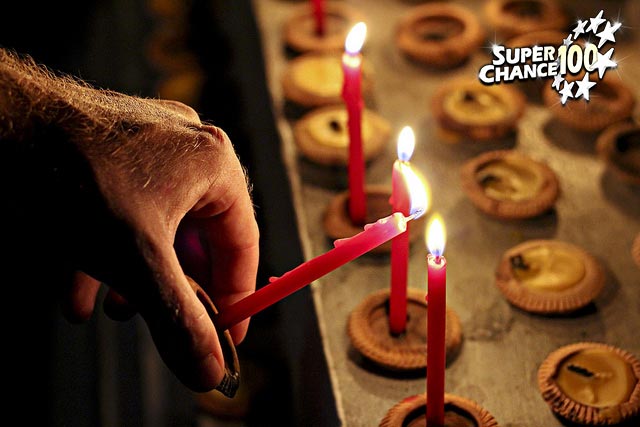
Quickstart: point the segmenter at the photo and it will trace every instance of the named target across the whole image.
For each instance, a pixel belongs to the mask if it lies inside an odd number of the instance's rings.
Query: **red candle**
[[[444,250],[445,238],[444,226],[439,216],[434,216],[430,222],[428,229],[427,244],[430,252],[427,257],[428,275],[427,314],[427,407],[426,411],[427,423],[428,427],[444,427],[444,390],[446,354],[445,345],[446,315],[446,259],[442,255]]]
[[[407,300],[407,285],[409,242],[409,224],[407,224],[407,230],[392,240],[391,257],[391,283],[389,313],[389,320],[390,332],[394,335],[399,335],[405,332],[407,316],[406,310]],[[415,142],[415,137],[411,127],[405,126],[400,133],[397,145],[398,159],[394,162],[392,174],[392,188],[391,203],[393,212],[399,212],[405,215],[409,215],[410,205],[410,198],[404,170],[409,167],[409,161],[413,153]]]
[[[219,330],[225,330],[275,303],[317,279],[389,240],[406,230],[407,222],[421,215],[425,210],[418,210],[410,216],[406,217],[399,213],[395,213],[376,222],[365,226],[363,231],[350,238],[340,239],[334,242],[334,248],[327,252],[302,264],[278,278],[272,279],[269,284],[241,300],[221,310],[214,322]]]
[[[351,221],[355,224],[364,224],[366,216],[366,198],[364,186],[365,169],[363,152],[361,127],[363,104],[361,91],[362,57],[360,52],[366,35],[366,26],[363,22],[359,22],[350,31],[345,42],[345,51],[342,57],[343,79],[342,97],[346,106],[348,117],[349,141],[349,158],[348,167],[349,189],[349,212]]]
[[[325,32],[325,17],[324,4],[324,0],[313,0],[312,4],[313,12],[315,20],[315,31],[318,36],[324,36]]]

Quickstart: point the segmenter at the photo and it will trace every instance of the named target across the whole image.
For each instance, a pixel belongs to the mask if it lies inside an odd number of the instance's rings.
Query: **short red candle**
[[[409,241],[409,224],[407,224],[407,230],[392,240],[391,255],[391,283],[389,309],[389,322],[390,332],[394,335],[399,335],[405,332],[407,317],[407,288]],[[400,133],[397,144],[398,158],[394,163],[392,173],[392,195],[390,200],[393,212],[398,212],[408,215],[411,201],[404,171],[409,167],[409,161],[413,153],[415,142],[414,134],[410,127],[404,127]]]
[[[414,216],[406,217],[398,212],[371,224],[367,224],[362,232],[352,237],[338,240],[334,242],[334,248],[327,252],[302,264],[278,278],[274,278],[270,283],[243,299],[227,307],[222,308],[214,322],[219,330],[225,330],[233,326],[286,297],[317,279],[389,240],[406,230],[407,222],[414,218]],[[422,214],[416,212],[415,217]]]
[[[444,427],[444,396],[446,353],[445,341],[446,321],[446,269],[447,261],[442,255],[444,248],[444,229],[439,219],[435,219],[430,222],[428,242],[430,253],[427,257],[428,277],[427,310],[427,405],[426,414],[428,427]],[[438,238],[440,238],[441,243],[437,242]]]
[[[316,34],[320,36],[324,36],[325,32],[325,19],[324,0],[313,0],[312,3],[313,12],[315,20],[315,28]]]
[[[366,198],[364,185],[365,175],[365,168],[362,143],[362,133],[361,129],[363,102],[361,91],[362,63],[362,56],[360,52],[366,35],[366,25],[361,22],[354,26],[347,36],[345,44],[345,51],[342,57],[343,80],[342,97],[345,103],[348,115],[349,147],[348,175],[349,181],[349,212],[351,221],[355,224],[364,224],[366,216]]]

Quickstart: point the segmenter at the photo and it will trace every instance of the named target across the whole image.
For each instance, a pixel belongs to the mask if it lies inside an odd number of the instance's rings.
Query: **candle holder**
[[[333,105],[314,109],[305,115],[293,125],[294,142],[301,154],[312,162],[325,166],[348,166],[349,160],[349,149],[348,116],[346,109],[343,105]],[[364,108],[363,112],[362,131],[363,153],[364,161],[368,162],[381,155],[389,139],[391,126],[387,120],[372,110]]]
[[[550,85],[545,87],[543,93],[544,104],[556,119],[565,126],[579,132],[596,134],[602,132],[607,127],[632,118],[635,102],[634,94],[630,87],[618,76],[612,73],[606,73],[592,90],[590,100],[579,108],[565,108],[565,105],[558,101],[559,97],[558,92]],[[571,83],[583,78],[583,73],[575,76],[567,75],[567,82]]]
[[[344,191],[335,196],[330,202],[325,213],[323,221],[323,225],[326,234],[330,239],[334,240],[351,237],[362,231],[363,224],[356,224],[351,220],[348,209],[349,195],[349,191]],[[365,187],[365,194],[367,203],[366,224],[376,219],[390,215],[392,210],[389,200],[392,192],[391,188],[387,186],[377,185],[371,185]],[[424,232],[426,214],[414,220],[409,229],[410,243],[422,237]],[[391,240],[370,251],[371,253],[380,254],[388,254],[391,250]]]
[[[538,388],[549,408],[559,419],[572,425],[589,425],[593,426],[614,425],[626,426],[636,425],[640,415],[640,359],[627,350],[606,343],[585,341],[569,344],[555,350],[548,355],[537,370]]]
[[[461,167],[460,178],[463,192],[478,209],[489,216],[503,220],[511,220],[524,219],[540,216],[552,210],[560,193],[560,182],[555,172],[546,164],[516,150],[495,150],[483,153],[465,162]]]
[[[598,137],[596,143],[596,148],[599,158],[604,162],[606,166],[620,181],[631,185],[640,186],[640,161],[638,161],[640,150],[640,124],[632,122],[620,122],[606,128]]]
[[[484,17],[490,30],[499,38],[504,39],[508,39],[518,35],[543,30],[564,30],[569,22],[569,20],[564,8],[559,3],[553,0],[533,0],[526,2],[515,0],[488,0],[484,6]]]
[[[386,289],[375,292],[362,301],[351,313],[348,322],[348,334],[354,347],[364,356],[378,365],[391,371],[413,371],[424,370],[427,364],[425,354],[427,347],[427,339],[426,334],[427,304],[424,291],[408,288],[407,293],[407,320],[405,333],[395,336],[390,332],[388,310],[390,291]],[[447,360],[452,360],[458,352],[462,341],[461,324],[457,315],[453,310],[447,308],[447,313],[445,341]]]
[[[601,294],[606,282],[605,269],[599,260],[580,246],[559,240],[533,239],[521,243],[507,250],[501,257],[495,272],[495,282],[497,287],[512,305],[525,311],[542,315],[561,315],[577,312],[593,302]]]
[[[461,65],[481,46],[485,39],[485,31],[479,19],[472,10],[464,6],[442,2],[435,2],[412,7],[409,11],[398,23],[395,36],[396,44],[400,51],[413,61],[438,69],[448,69]]]
[[[494,417],[485,409],[475,402],[466,398],[450,394],[445,394],[444,398],[445,406],[445,412],[444,427],[497,427],[498,424]],[[427,425],[426,418],[426,414],[427,398],[426,394],[420,394],[404,399],[390,409],[380,423],[378,427],[422,427]]]
[[[460,78],[451,78],[438,86],[430,101],[431,110],[438,125],[438,133],[450,142],[475,141],[493,142],[497,139],[508,139],[514,136],[517,131],[517,126],[526,109],[526,97],[519,90],[507,85],[485,86],[478,79]]]
[[[345,38],[353,25],[357,22],[364,20],[364,16],[356,9],[345,2],[333,1],[324,2],[325,24],[323,34],[319,34],[316,30],[314,11],[309,2],[300,5],[294,9],[284,26],[284,39],[286,46],[295,53],[318,52],[340,52],[344,47]]]
[[[240,365],[234,343],[228,330],[223,331],[217,330],[225,364],[224,369],[224,376],[221,382],[214,388],[229,398],[233,398],[238,390],[240,383]],[[201,302],[205,307],[208,315],[213,321],[218,313],[217,309],[207,294],[194,280],[187,276],[187,280]]]

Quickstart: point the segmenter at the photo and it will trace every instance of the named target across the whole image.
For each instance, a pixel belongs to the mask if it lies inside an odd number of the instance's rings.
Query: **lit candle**
[[[445,231],[443,222],[439,215],[434,215],[429,222],[427,236],[427,246],[430,253],[427,257],[428,273],[427,315],[427,407],[426,414],[428,427],[444,427],[444,398],[445,358],[446,354],[445,343],[446,317],[446,260],[443,255],[445,243]]]
[[[312,5],[315,21],[315,31],[318,36],[323,36],[325,33],[325,17],[324,4],[324,0],[313,0]]]
[[[349,158],[348,167],[349,189],[349,212],[351,221],[355,224],[364,224],[366,216],[366,198],[364,185],[365,169],[363,153],[361,127],[363,103],[361,91],[362,57],[360,51],[363,45],[366,34],[366,25],[362,22],[358,22],[347,35],[345,43],[345,51],[342,57],[343,79],[342,97],[345,103],[348,115],[349,143]]]
[[[423,215],[426,210],[427,200],[426,191],[422,182],[414,175],[409,173],[410,179],[411,202],[410,215],[407,217],[400,213],[395,213],[374,223],[365,225],[364,230],[352,237],[338,240],[334,242],[334,248],[325,253],[302,264],[278,278],[271,279],[269,284],[241,300],[227,307],[222,307],[214,322],[218,330],[226,330],[266,308],[333,270],[397,236],[406,230],[407,222]]]
[[[407,230],[392,240],[391,247],[391,282],[389,312],[389,320],[390,332],[394,335],[399,335],[405,332],[406,326],[407,285],[409,240],[409,224],[407,224]],[[404,171],[409,167],[409,161],[413,153],[415,145],[415,137],[411,127],[405,126],[401,131],[398,138],[397,147],[398,159],[393,163],[392,178],[392,188],[391,203],[393,212],[399,212],[405,215],[409,215],[410,205],[410,198]]]

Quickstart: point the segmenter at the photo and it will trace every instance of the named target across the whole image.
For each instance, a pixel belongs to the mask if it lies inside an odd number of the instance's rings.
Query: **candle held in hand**
[[[407,314],[406,308],[407,298],[408,257],[409,249],[409,224],[407,224],[407,231],[394,238],[391,244],[391,283],[389,307],[389,325],[391,334],[398,335],[404,333],[406,328]],[[415,147],[415,137],[411,127],[405,126],[401,131],[398,138],[397,147],[398,159],[393,163],[392,178],[392,192],[391,199],[392,211],[408,215],[410,208],[410,199],[408,187],[405,177],[406,169],[410,167],[409,163]]]
[[[366,26],[363,22],[359,22],[351,30],[347,36],[345,43],[345,51],[342,57],[343,79],[342,97],[345,103],[348,115],[349,147],[348,175],[349,183],[349,213],[351,221],[355,224],[364,224],[366,216],[366,198],[364,184],[365,170],[362,142],[362,117],[363,103],[361,91],[362,67],[362,56],[360,52],[366,36]]]
[[[446,325],[446,268],[447,262],[443,255],[445,243],[445,231],[443,221],[438,215],[434,215],[428,224],[427,243],[429,254],[427,258],[428,274],[427,317],[427,408],[426,413],[427,425],[436,427],[444,426],[444,388],[446,357],[445,337]]]
[[[221,310],[214,322],[219,330],[225,330],[266,308],[328,273],[391,239],[406,230],[407,222],[422,214],[418,213],[408,217],[399,213],[395,213],[374,223],[366,225],[363,231],[352,237],[335,241],[333,249],[304,263],[280,277],[274,279],[267,285],[245,298]]]
[[[353,237],[337,240],[331,250],[299,266],[280,277],[271,280],[269,284],[241,300],[227,307],[222,307],[214,323],[219,330],[225,330],[237,324],[344,264],[360,256],[374,248],[392,239],[406,230],[407,222],[421,216],[426,212],[428,200],[425,186],[415,173],[407,173],[408,181],[411,198],[410,216],[406,217],[400,213],[395,213],[376,222],[365,226],[363,231]]]

